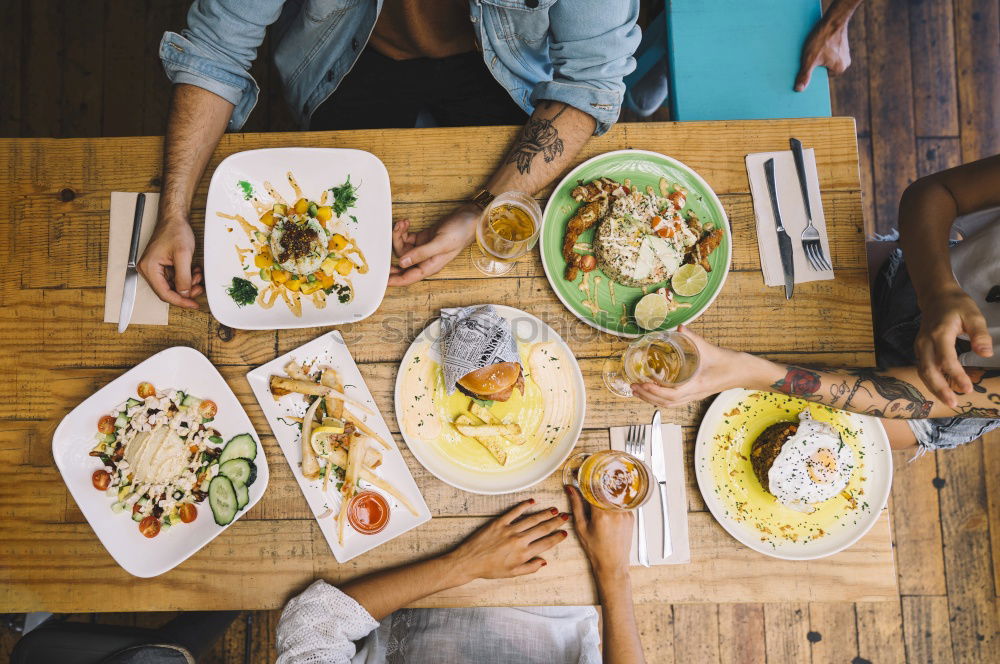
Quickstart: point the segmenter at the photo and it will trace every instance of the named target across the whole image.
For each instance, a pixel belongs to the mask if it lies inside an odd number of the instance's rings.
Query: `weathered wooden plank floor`
[[[892,501],[901,603],[813,604],[643,605],[637,609],[650,662],[879,662],[996,662],[1000,571],[1000,434],[960,450],[928,456],[909,464],[898,454]],[[862,6],[851,25],[853,68],[832,83],[834,114],[857,117],[867,233],[884,233],[895,227],[896,206],[902,189],[917,176],[1000,151],[1000,0],[872,0]],[[182,28],[188,0],[147,3],[111,0],[64,3],[57,0],[7,0],[0,29],[0,79],[6,82],[0,101],[0,137],[60,137],[162,134],[169,89],[155,54],[162,31]],[[279,614],[274,611],[246,614],[237,621],[206,662],[269,662],[274,660],[274,630]],[[284,106],[266,41],[253,71],[264,92],[246,130],[279,131],[295,129]],[[159,625],[170,619],[170,614],[103,614],[73,618],[114,624]],[[7,657],[14,637],[0,628],[0,656]],[[251,630],[251,652],[245,653],[245,630]]]

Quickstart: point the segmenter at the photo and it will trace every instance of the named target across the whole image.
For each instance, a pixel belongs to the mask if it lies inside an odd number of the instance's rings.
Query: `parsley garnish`
[[[237,305],[242,307],[253,303],[257,297],[258,293],[257,287],[251,282],[245,279],[238,277],[233,277],[232,284],[227,290],[227,292]]]
[[[343,215],[349,208],[354,207],[357,201],[357,187],[350,182],[350,176],[348,175],[346,182],[340,186],[329,188],[334,198],[332,209],[337,216]],[[352,215],[350,218],[357,223],[357,218]]]

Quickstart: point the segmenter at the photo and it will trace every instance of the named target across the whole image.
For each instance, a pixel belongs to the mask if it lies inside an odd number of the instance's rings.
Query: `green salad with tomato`
[[[129,398],[99,420],[97,426],[97,442],[90,455],[99,459],[104,466],[92,472],[93,487],[113,498],[111,510],[116,513],[129,513],[144,536],[152,538],[175,525],[198,519],[199,505],[207,500],[215,521],[220,526],[228,525],[249,502],[249,487],[256,478],[255,458],[259,446],[251,434],[235,435],[226,443],[212,424],[218,410],[216,403],[175,389],[158,390],[149,382],[138,384],[137,398]]]

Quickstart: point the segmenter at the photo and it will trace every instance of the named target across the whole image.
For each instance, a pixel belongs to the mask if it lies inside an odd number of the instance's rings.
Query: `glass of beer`
[[[621,357],[608,358],[604,363],[603,376],[605,384],[610,391],[622,397],[632,397],[631,384],[651,382],[666,387],[680,385],[690,379],[698,369],[700,358],[694,342],[687,336],[678,331],[663,331],[649,334],[637,339],[627,347]]]
[[[476,235],[478,250],[474,250],[472,260],[475,267],[485,274],[491,276],[498,276],[508,273],[513,267],[513,262],[530,251],[537,243],[541,222],[541,209],[535,200],[523,192],[507,192],[496,197],[485,210],[477,227]]]
[[[637,458],[624,452],[616,450],[604,450],[593,454],[579,453],[567,460],[563,470],[563,484],[575,486],[589,503],[597,508],[614,511],[625,511],[635,509],[643,505],[651,497],[650,484],[651,473],[644,463]]]

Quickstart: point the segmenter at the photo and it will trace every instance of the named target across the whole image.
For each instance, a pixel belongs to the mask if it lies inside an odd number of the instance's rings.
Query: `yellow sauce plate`
[[[841,411],[786,395],[737,389],[724,392],[718,396],[706,414],[699,429],[695,453],[695,469],[700,490],[715,519],[735,538],[754,550],[779,558],[801,560],[825,557],[852,545],[873,526],[886,502],[891,487],[892,463],[889,443],[881,423],[875,418]],[[783,421],[797,421],[800,413],[808,409],[815,419],[831,423],[854,453],[855,466],[845,491],[820,505],[810,514],[794,511],[782,505],[759,484],[750,462],[750,448],[758,436],[770,425]]]
[[[492,494],[510,493],[530,487],[558,469],[574,447],[582,429],[585,412],[585,388],[579,367],[570,349],[554,331],[534,316],[510,307],[495,305],[500,314],[509,320],[516,338],[525,376],[524,394],[515,390],[508,401],[493,403],[489,411],[502,422],[519,424],[525,443],[506,445],[507,459],[503,466],[475,439],[460,434],[451,424],[458,416],[469,413],[471,398],[456,390],[449,396],[446,392],[435,343],[440,334],[439,322],[435,321],[414,340],[404,357],[397,375],[395,394],[396,417],[404,440],[418,461],[441,480],[458,488],[475,493]]]

